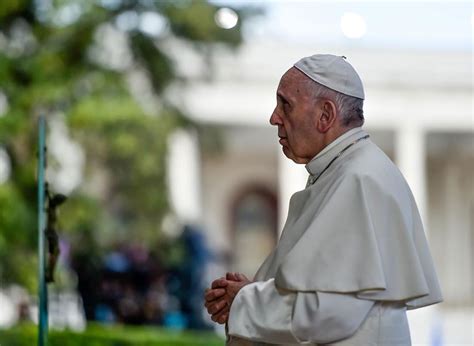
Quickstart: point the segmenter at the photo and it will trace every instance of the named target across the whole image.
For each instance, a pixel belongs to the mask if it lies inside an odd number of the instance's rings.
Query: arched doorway
[[[265,259],[275,246],[277,238],[277,201],[275,193],[261,186],[252,186],[239,193],[232,204],[231,211],[232,249],[232,267],[234,271],[242,272],[251,278]]]

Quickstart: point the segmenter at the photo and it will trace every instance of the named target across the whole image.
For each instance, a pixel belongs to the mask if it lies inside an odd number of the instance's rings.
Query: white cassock
[[[323,345],[411,345],[406,311],[441,302],[442,296],[418,210],[411,192],[401,173],[385,154],[369,139],[362,139],[343,152],[315,182],[302,191],[295,193],[290,200],[289,213],[278,244],[259,269],[255,277],[255,282],[242,288],[233,301],[228,322],[228,345],[304,344]],[[336,139],[306,165],[311,177],[317,177],[342,150],[355,141],[368,135],[362,128],[354,128]]]

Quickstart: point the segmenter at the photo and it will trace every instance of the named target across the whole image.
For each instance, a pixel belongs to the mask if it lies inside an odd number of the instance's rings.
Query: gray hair
[[[307,87],[315,98],[320,97],[331,99],[335,103],[338,113],[344,126],[361,126],[364,124],[363,103],[363,99],[358,98],[340,93],[316,82],[310,79],[306,79]]]

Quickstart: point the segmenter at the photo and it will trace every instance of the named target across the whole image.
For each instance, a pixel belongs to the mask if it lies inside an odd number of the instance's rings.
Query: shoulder
[[[350,152],[347,158],[345,161],[350,172],[362,174],[378,174],[382,173],[389,174],[400,174],[399,170],[391,160],[376,144],[369,140],[359,147]]]
[[[344,180],[350,182],[354,182],[361,186],[366,190],[374,193],[395,196],[399,199],[404,200],[410,196],[411,192],[405,179],[399,169],[381,149],[369,140],[367,143],[353,151],[351,151],[340,167],[340,177]]]
[[[353,177],[364,180],[371,180],[387,182],[391,180],[400,182],[401,183],[406,181],[398,168],[391,160],[377,145],[370,141],[368,141],[358,148],[350,152],[343,164],[342,170],[344,175],[348,177]]]

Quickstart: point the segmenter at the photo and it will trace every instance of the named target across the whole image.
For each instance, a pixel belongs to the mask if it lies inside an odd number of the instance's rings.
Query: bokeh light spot
[[[238,22],[238,15],[236,12],[229,8],[221,8],[216,12],[215,17],[215,21],[218,26],[224,29],[230,29],[236,26]]]
[[[366,23],[363,17],[358,14],[350,12],[346,12],[341,18],[341,28],[343,33],[346,37],[355,39],[356,38],[360,38],[365,35],[367,27],[366,28]]]
[[[167,26],[167,22],[165,18],[161,15],[155,12],[146,12],[141,14],[140,19],[139,27],[141,31],[151,36],[156,37],[161,35],[165,30]]]
[[[11,173],[11,166],[10,159],[6,150],[0,147],[0,184],[2,184],[6,182],[9,178]]]

